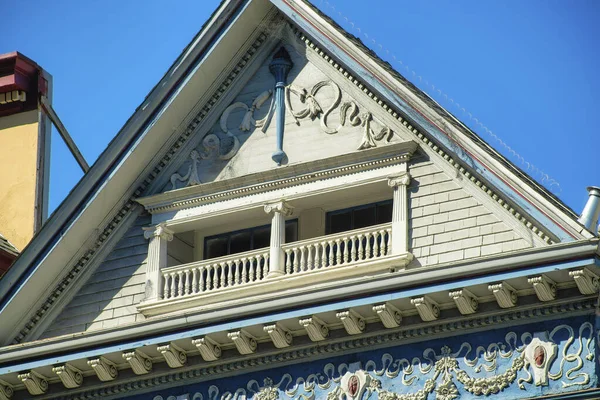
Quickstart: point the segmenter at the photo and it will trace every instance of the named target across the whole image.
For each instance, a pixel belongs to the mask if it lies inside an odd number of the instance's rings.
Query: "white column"
[[[407,189],[410,182],[410,176],[408,172],[404,172],[397,175],[388,177],[388,185],[394,189],[393,198],[392,225],[392,254],[395,255],[403,254],[408,252],[408,212]]]
[[[162,286],[163,286],[161,270],[167,266],[167,243],[173,239],[173,232],[168,229],[164,224],[159,224],[154,227],[144,228],[144,237],[150,240],[148,253],[146,274],[145,301],[156,301],[162,299]]]
[[[265,212],[272,215],[270,246],[269,272],[268,277],[273,277],[283,275],[285,272],[285,257],[281,245],[285,243],[285,217],[292,215],[293,208],[287,203],[283,201],[279,201],[277,202],[269,203],[264,206]]]

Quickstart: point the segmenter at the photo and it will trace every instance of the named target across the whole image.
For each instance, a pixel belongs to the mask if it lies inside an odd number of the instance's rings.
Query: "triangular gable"
[[[104,272],[93,268],[106,260],[112,252],[121,250],[118,239],[130,228],[140,211],[133,201],[136,196],[163,191],[175,172],[184,177],[187,168],[182,163],[203,137],[193,133],[200,127],[214,127],[221,113],[240,92],[230,91],[233,86],[243,87],[240,72],[256,54],[267,55],[260,45],[269,40],[272,48],[277,42],[256,25],[273,18],[273,9],[266,3],[257,1],[233,6],[224,3],[219,11],[116,138],[57,211],[23,254],[7,277],[0,282],[4,323],[0,329],[6,343],[24,340],[33,332],[41,333],[40,326],[48,326],[50,322],[44,315],[56,316],[74,295],[73,287],[80,287],[93,275]],[[590,237],[574,220],[573,215],[519,173],[517,169],[493,152],[480,140],[441,110],[424,95],[381,66],[377,61],[302,1],[273,2],[298,27],[293,34],[320,57],[320,63],[331,67],[337,75],[340,88],[351,96],[361,93],[360,104],[380,118],[383,126],[393,126],[402,139],[419,141],[426,157],[418,168],[428,169],[433,179],[442,179],[438,182],[462,180],[452,200],[463,201],[465,207],[485,209],[480,215],[474,215],[477,225],[464,228],[478,228],[482,246],[485,234],[503,235],[489,244],[507,243],[494,248],[499,251]],[[417,189],[412,198],[415,214],[427,195],[420,196]],[[451,196],[433,194],[433,202],[427,205],[439,206]],[[443,117],[447,122],[443,129],[432,122],[434,115]],[[495,214],[498,221],[480,223],[477,218]],[[420,237],[413,226],[412,240],[414,249]],[[448,238],[460,240],[470,239],[449,234]],[[39,293],[40,297],[25,296],[26,288],[29,293]],[[38,290],[48,282],[52,282],[48,290]],[[488,232],[482,227],[499,223]],[[249,37],[248,41],[240,44],[239,37]],[[266,64],[253,62],[258,70]],[[464,257],[469,247],[460,248]],[[222,72],[223,62],[231,66]],[[93,231],[96,226],[104,227],[102,231]],[[225,24],[224,14],[231,17]],[[310,121],[320,127],[321,121]],[[305,86],[315,88],[311,81]],[[180,126],[171,134],[173,126]]]

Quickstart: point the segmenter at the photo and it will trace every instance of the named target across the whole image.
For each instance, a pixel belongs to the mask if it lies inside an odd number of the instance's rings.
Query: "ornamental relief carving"
[[[368,149],[390,141],[393,136],[393,131],[370,112],[358,105],[354,99],[343,93],[337,84],[330,80],[322,80],[310,87],[303,87],[293,84],[285,85],[285,104],[286,114],[299,126],[311,123],[318,119],[320,131],[325,134],[333,135],[352,127],[360,127],[362,131],[362,138],[356,146],[357,150]],[[243,102],[234,102],[222,112],[219,122],[219,128],[205,135],[198,147],[190,152],[187,162],[188,166],[185,173],[174,173],[171,177],[169,190],[201,184],[199,169],[203,160],[230,160],[237,154],[241,146],[239,135],[251,133],[258,129],[264,134],[271,124],[275,111],[275,98],[271,89],[259,94],[249,105]],[[231,120],[240,110],[244,112],[241,122],[237,127]],[[337,122],[331,122],[332,114],[337,110]],[[270,100],[268,108],[262,107]],[[258,119],[258,112],[265,116]]]
[[[583,367],[593,361],[596,333],[591,323],[585,322],[576,330],[568,325],[559,325],[551,331],[534,334],[527,332],[518,335],[514,332],[507,333],[503,341],[475,347],[467,342],[461,343],[458,349],[443,345],[440,349],[426,348],[419,357],[407,358],[396,358],[388,353],[382,355],[380,359],[337,365],[328,362],[321,371],[307,376],[295,377],[286,372],[277,382],[269,377],[265,378],[262,385],[256,380],[250,380],[245,386],[234,391],[223,391],[216,385],[209,386],[207,392],[168,397],[168,399],[213,400],[244,400],[250,398],[257,400],[273,400],[286,399],[313,400],[319,398],[330,400],[364,400],[376,398],[382,400],[452,400],[466,398],[494,396],[506,399],[506,390],[512,386],[511,397],[519,397],[531,392],[531,388],[548,386],[551,381],[558,381],[562,390],[574,386],[580,389],[591,383],[589,368]],[[164,400],[160,395],[153,400]]]

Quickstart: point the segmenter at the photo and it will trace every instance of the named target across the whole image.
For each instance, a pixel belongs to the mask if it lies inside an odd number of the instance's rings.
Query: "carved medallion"
[[[545,349],[541,346],[536,346],[534,352],[534,357],[535,365],[539,368],[541,368],[544,364],[546,357],[546,353]]]
[[[349,379],[347,385],[347,391],[350,396],[351,397],[355,397],[358,392],[359,386],[359,380],[357,376],[356,375],[352,375]]]

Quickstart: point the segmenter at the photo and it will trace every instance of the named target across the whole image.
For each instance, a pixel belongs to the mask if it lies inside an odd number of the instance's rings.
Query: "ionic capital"
[[[409,173],[402,173],[402,174],[391,176],[388,177],[388,186],[394,188],[398,186],[408,186],[411,178]]]
[[[159,238],[170,242],[173,238],[173,232],[167,228],[165,224],[161,223],[157,225],[152,227],[143,227],[144,232],[144,236],[146,239]]]
[[[293,207],[285,201],[282,200],[280,201],[268,203],[264,205],[264,209],[267,214],[275,213],[279,213],[286,217],[291,215],[293,211]]]

